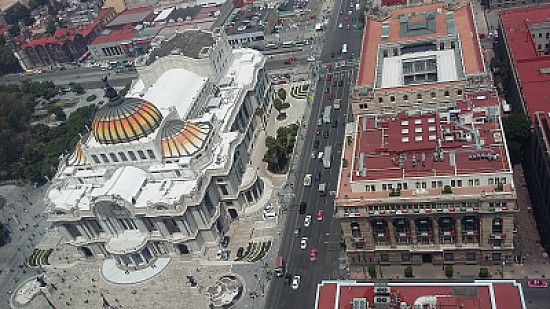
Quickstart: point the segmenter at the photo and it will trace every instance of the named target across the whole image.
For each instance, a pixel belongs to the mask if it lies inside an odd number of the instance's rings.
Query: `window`
[[[455,180],[451,180],[451,187],[455,187],[456,185],[456,181]]]
[[[123,160],[121,161],[128,161],[127,157],[126,157],[125,153],[121,152],[118,153],[119,157]]]
[[[445,91],[444,94],[444,96],[449,97],[450,95],[449,91]]]
[[[489,178],[488,180],[488,184],[491,185],[495,184],[494,183],[494,179],[493,178]]]
[[[379,103],[383,103],[383,98],[381,97],[378,98]]]
[[[455,42],[453,41],[449,42],[451,43],[451,49],[455,49]]]
[[[443,257],[444,257],[444,261],[452,261],[454,260],[453,253],[451,252],[444,252]]]
[[[151,159],[155,159],[156,158],[154,152],[152,150],[148,149],[147,152],[147,153]]]
[[[395,102],[395,96],[390,96],[390,100],[391,102]]]
[[[352,233],[352,237],[357,238],[361,237],[361,233],[359,224],[356,222],[352,222],[350,225]]]
[[[113,153],[109,153],[109,155],[111,159],[113,162],[117,162],[119,161],[115,154]]]
[[[141,160],[142,159],[146,159],[146,157],[143,151],[142,150],[138,150],[138,154]]]
[[[468,186],[472,187],[474,184],[474,183],[473,179],[469,179],[468,182]]]
[[[103,162],[105,163],[109,163],[109,161],[106,155],[104,154],[100,154],[101,157]]]
[[[434,99],[436,98],[436,93],[435,92],[431,92],[431,98]]]
[[[457,180],[457,187],[462,187],[462,180]]]
[[[404,101],[408,101],[408,95],[403,95],[403,99]]]
[[[432,185],[431,186],[432,188],[436,188],[436,181],[432,181],[431,183]]]
[[[417,98],[418,100],[422,100],[422,94],[418,93],[420,94],[417,94]]]
[[[132,161],[136,161],[137,159],[137,158],[134,152],[132,151],[128,151],[128,153]]]
[[[227,185],[225,184],[220,184],[219,187],[220,185],[220,189],[223,195],[229,195],[229,193],[227,189]]]
[[[480,184],[480,180],[478,179],[474,179],[474,184],[475,186],[479,186]]]
[[[458,90],[457,91],[457,95],[460,95],[458,96],[462,95],[462,90],[460,89]]]
[[[380,261],[383,262],[389,262],[389,254],[381,254],[380,257]]]
[[[97,155],[91,155],[93,160],[96,164],[100,163],[99,158],[98,159]]]
[[[471,262],[475,262],[477,261],[476,254],[475,252],[467,252],[466,255],[466,261]]]
[[[402,253],[402,262],[409,262],[411,261],[411,257],[410,253]]]
[[[498,262],[502,261],[502,258],[501,253],[492,253],[492,261],[494,262]]]

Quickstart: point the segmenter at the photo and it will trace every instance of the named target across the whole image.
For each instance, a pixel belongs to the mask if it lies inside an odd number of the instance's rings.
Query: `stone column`
[[[455,228],[457,236],[456,241],[456,246],[458,247],[462,247],[462,225],[461,223],[462,217],[457,217],[455,223]]]
[[[78,230],[83,237],[87,239],[91,239],[91,236],[84,226],[83,227],[82,223],[76,223],[75,225]]]
[[[98,223],[102,228],[105,232],[105,233],[113,235],[116,234],[111,228],[108,224],[104,219],[98,219]]]
[[[157,219],[159,220],[154,223],[157,225],[157,228],[160,232],[163,237],[167,237],[171,236],[171,235],[162,219]]]
[[[390,244],[391,248],[396,248],[396,244],[395,229],[393,222],[391,219],[389,219],[387,220],[388,224],[388,228]]]
[[[135,218],[134,221],[139,231],[146,234],[150,233],[142,219],[143,218]]]
[[[56,226],[58,230],[63,236],[67,241],[74,241],[74,238],[64,225],[58,225]]]
[[[412,245],[413,247],[417,246],[417,235],[416,224],[414,219],[411,219],[410,221],[410,225],[411,235]]]
[[[432,221],[433,237],[434,245],[437,247],[439,247],[440,243],[439,234],[439,226],[438,219],[436,216]]]
[[[83,226],[88,232],[90,234],[91,238],[96,238],[98,235],[98,233],[94,230],[89,222],[85,220],[82,221]]]
[[[182,220],[182,218],[176,218],[175,221],[182,234],[186,236],[189,236],[189,233],[185,225]]]

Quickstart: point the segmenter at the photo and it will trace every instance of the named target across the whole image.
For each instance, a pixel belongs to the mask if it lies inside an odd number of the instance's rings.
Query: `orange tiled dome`
[[[117,144],[139,139],[148,135],[158,128],[162,120],[162,116],[159,110],[151,103],[142,99],[128,98],[119,104],[107,104],[100,109],[96,114],[92,123],[92,132],[96,140],[102,144]]]
[[[210,123],[204,122],[199,123],[185,122],[178,120],[165,123],[167,124],[162,128],[161,143],[162,153],[164,158],[174,158],[193,155],[203,148],[207,138],[212,128]]]

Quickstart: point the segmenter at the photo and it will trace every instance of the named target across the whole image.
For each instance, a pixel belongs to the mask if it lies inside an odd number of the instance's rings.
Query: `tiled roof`
[[[546,73],[550,65],[550,55],[539,55],[530,31],[530,25],[543,22],[548,22],[548,16],[550,16],[550,6],[541,6],[537,7],[513,10],[508,10],[501,13],[501,18],[504,32],[510,49],[511,57],[517,71],[518,78],[521,82],[521,86],[523,97],[525,98],[527,111],[530,116],[534,118],[534,113],[538,111],[549,112],[550,88],[546,86],[550,83],[550,73]]]
[[[125,11],[120,14],[107,25],[107,27],[113,27],[125,25],[125,24],[140,23],[146,20],[149,16],[153,14],[153,9],[149,6],[147,7],[143,7]]]
[[[95,38],[90,45],[107,43],[108,42],[127,41],[133,39],[137,32],[132,28],[124,28],[122,29],[110,30],[110,32],[106,35],[101,35]]]
[[[81,36],[86,37],[100,24],[98,19],[91,24],[79,26],[72,25],[67,28],[61,28],[56,30],[53,37],[46,37],[32,40],[22,44],[21,48],[26,48],[33,47],[41,45],[52,44],[61,45],[67,42],[75,39],[76,35],[80,34]]]

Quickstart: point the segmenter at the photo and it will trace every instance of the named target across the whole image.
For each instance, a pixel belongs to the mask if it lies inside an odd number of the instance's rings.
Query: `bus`
[[[347,52],[347,44],[343,44],[342,49],[342,53],[346,54]]]
[[[277,256],[275,260],[275,268],[274,270],[276,277],[280,277],[283,276],[284,270],[284,261],[282,257],[281,256]]]
[[[294,41],[286,41],[282,43],[282,47],[285,48],[291,48],[296,46],[296,42]]]
[[[323,115],[323,122],[327,124],[331,122],[331,111],[332,107],[330,106],[326,106]]]
[[[323,164],[324,168],[329,168],[331,167],[332,153],[332,147],[330,146],[326,146],[325,148],[323,160]]]

